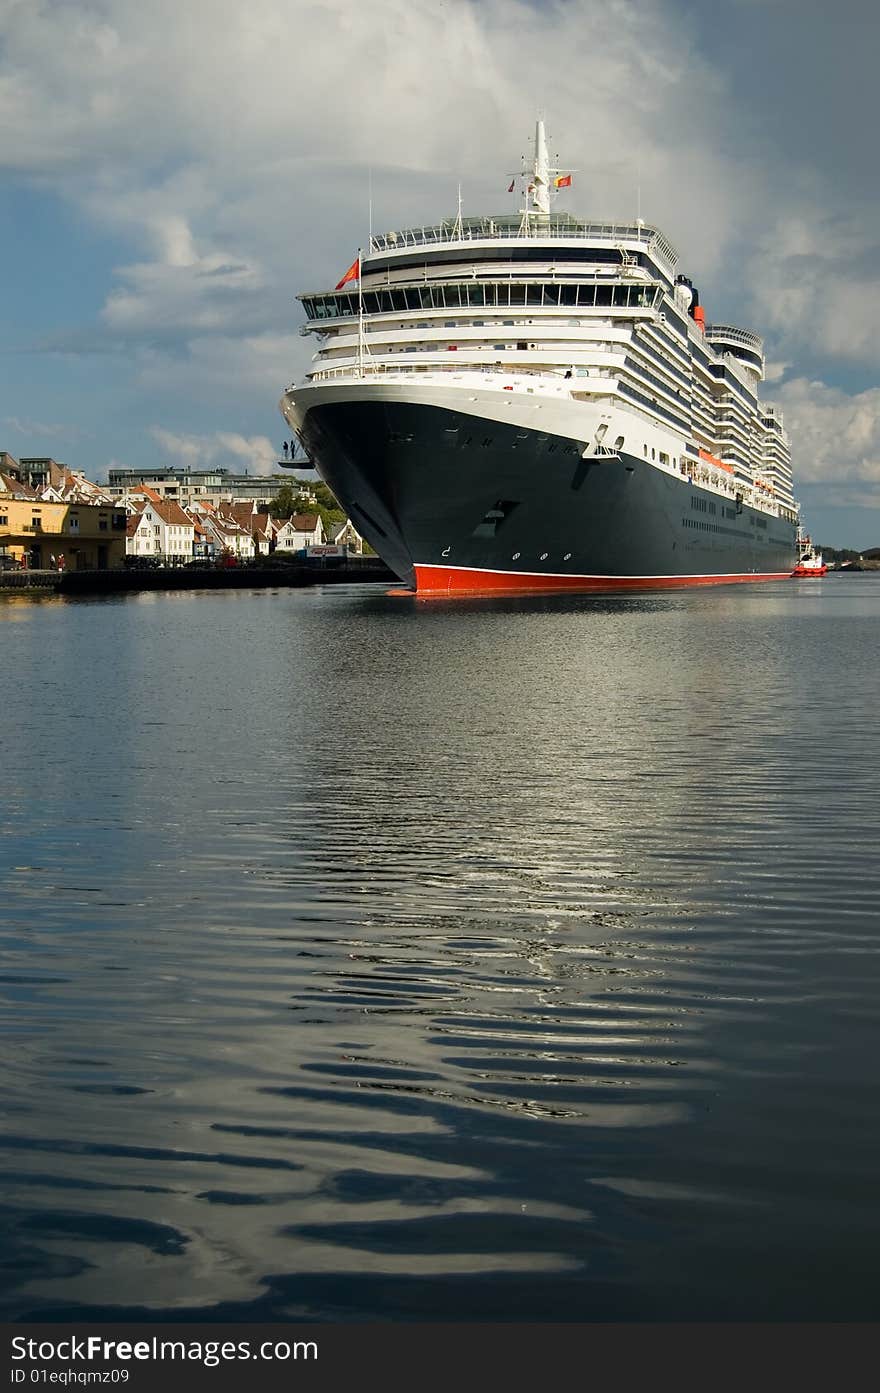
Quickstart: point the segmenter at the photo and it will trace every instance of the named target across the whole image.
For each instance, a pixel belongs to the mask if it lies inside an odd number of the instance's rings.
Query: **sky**
[[[768,365],[763,395],[784,411],[805,525],[823,545],[880,546],[880,187],[875,105],[880,6],[869,0],[357,0],[0,0],[0,254],[3,332],[0,341],[0,447],[17,457],[49,454],[102,480],[110,466],[193,465],[271,472],[288,431],[276,405],[285,386],[301,377],[315,344],[298,333],[304,318],[296,294],[334,285],[368,236],[370,196],[375,232],[454,215],[460,182],[465,215],[515,210],[506,190],[542,111],[557,163],[577,172],[557,207],[601,219],[641,216],[663,229],[701,293],[708,322],[735,323],[764,335]]]

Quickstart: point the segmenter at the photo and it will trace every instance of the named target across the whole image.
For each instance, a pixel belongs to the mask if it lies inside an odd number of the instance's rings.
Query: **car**
[[[20,563],[18,559],[8,554],[0,553],[0,571],[20,570]]]

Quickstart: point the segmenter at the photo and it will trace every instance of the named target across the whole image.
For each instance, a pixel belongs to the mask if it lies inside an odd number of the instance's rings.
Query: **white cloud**
[[[241,330],[265,323],[269,310],[263,301],[264,277],[259,267],[215,251],[199,255],[189,236],[186,243],[188,260],[176,259],[182,254],[184,242],[177,247],[174,260],[134,264],[119,268],[116,274],[122,284],[110,294],[101,313],[101,320],[114,335],[139,339],[169,336],[177,340],[228,330],[235,325]],[[183,219],[176,219],[180,229],[186,229]]]
[[[187,344],[184,357],[171,357],[159,348],[139,350],[136,360],[136,377],[138,389],[154,395],[169,395],[181,391],[181,377],[191,401],[208,403],[220,393],[232,398],[236,393],[256,397],[265,395],[267,404],[273,411],[284,387],[301,376],[310,360],[315,346],[297,333],[261,333],[241,336],[221,335],[196,338]],[[285,430],[279,416],[279,430]]]
[[[7,416],[2,419],[5,424],[21,435],[52,438],[61,437],[71,439],[80,437],[82,433],[79,429],[70,424],[64,423],[48,423],[15,416]]]
[[[393,226],[450,213],[461,178],[467,206],[489,211],[507,204],[506,175],[527,147],[537,101],[545,102],[553,149],[579,172],[567,206],[602,215],[633,216],[639,185],[644,215],[687,243],[698,275],[717,262],[754,200],[747,172],[730,159],[719,169],[710,133],[723,130],[723,83],[704,66],[666,0],[569,0],[536,7],[521,0],[448,0],[440,5],[384,0],[357,7],[348,0],[264,0],[248,8],[235,1],[101,0],[67,8],[49,0],[7,1],[0,11],[6,51],[0,62],[0,164],[34,173],[77,203],[97,224],[133,239],[143,255],[123,268],[100,317],[107,333],[125,338],[230,332],[238,314],[248,334],[261,313],[277,331],[293,313],[292,292],[330,281],[366,231],[368,166],[372,166],[375,220]]]
[[[784,384],[775,395],[784,412],[786,426],[791,433],[797,485],[822,486],[811,490],[821,502],[829,506],[880,507],[880,388],[874,388],[852,395],[817,381],[798,378]]]
[[[259,474],[273,473],[278,467],[278,446],[264,436],[247,437],[229,432],[216,432],[211,435],[183,434],[153,425],[149,433],[176,466],[196,469],[220,465]]]
[[[769,383],[773,383],[781,381],[791,365],[789,362],[781,361],[767,361],[765,364],[765,382]]]
[[[793,355],[807,343],[812,353],[857,362],[880,364],[880,340],[876,331],[880,312],[880,288],[875,271],[880,245],[875,216],[865,209],[852,208],[830,214],[815,205],[797,212],[790,210],[773,220],[760,239],[749,269],[754,317],[767,330],[775,330],[776,339]]]

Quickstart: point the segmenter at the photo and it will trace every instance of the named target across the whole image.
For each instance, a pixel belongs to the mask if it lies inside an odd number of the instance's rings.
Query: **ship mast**
[[[545,132],[544,121],[539,118],[536,123],[534,159],[532,179],[528,190],[530,210],[540,218],[550,218],[550,171]]]

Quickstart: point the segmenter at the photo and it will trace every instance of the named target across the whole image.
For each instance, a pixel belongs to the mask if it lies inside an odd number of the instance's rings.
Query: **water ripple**
[[[412,607],[372,589],[134,597],[97,606],[45,601],[22,623],[0,625],[13,684],[5,713],[6,820],[0,834],[0,1056],[4,1069],[2,1308],[9,1318],[384,1319],[872,1319],[877,1226],[873,1192],[880,1147],[873,1106],[880,880],[873,827],[880,761],[873,637],[879,595],[853,577],[808,598],[783,585],[726,593]]]

